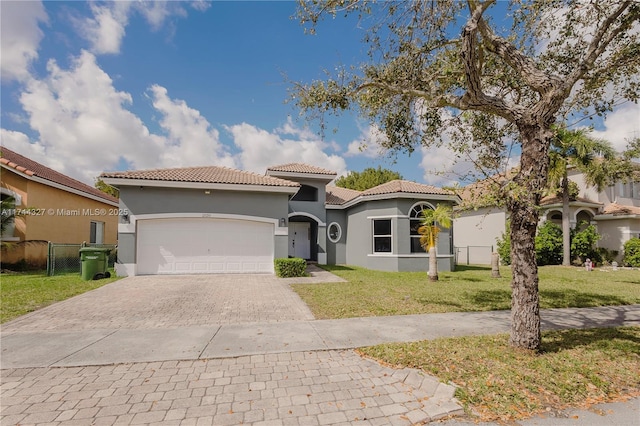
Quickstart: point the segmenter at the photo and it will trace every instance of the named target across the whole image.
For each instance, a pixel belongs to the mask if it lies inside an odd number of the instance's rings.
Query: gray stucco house
[[[417,231],[420,211],[425,208],[433,208],[438,204],[458,205],[460,198],[450,191],[409,181],[395,180],[362,192],[331,186],[337,173],[318,167],[295,163],[268,168],[265,175],[215,166],[102,173],[101,180],[120,189],[120,214],[117,275],[220,273],[273,273],[273,259],[284,257],[299,257],[322,264],[344,264],[389,271],[426,271],[428,267],[427,255],[420,246]],[[454,263],[452,230],[442,230],[437,247],[439,268],[444,271],[452,270]]]

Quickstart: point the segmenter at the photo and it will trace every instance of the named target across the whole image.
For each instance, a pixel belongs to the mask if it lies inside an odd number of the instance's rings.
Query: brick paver
[[[18,424],[211,424],[215,425],[258,424],[290,424],[313,425],[350,424],[358,425],[377,424],[408,425],[433,420],[461,410],[459,406],[450,404],[455,389],[415,370],[396,370],[362,358],[353,351],[317,351],[249,356],[222,359],[125,364],[98,367],[21,369],[3,370],[0,385],[2,408],[0,420],[1,425]],[[35,395],[39,396],[35,403],[32,399]]]
[[[278,279],[270,275],[251,275],[240,274],[234,275],[148,276],[128,277],[92,291],[45,308],[2,325],[3,333],[33,331],[69,331],[99,329],[145,329],[205,325],[214,325],[281,322],[298,320],[307,321],[315,319],[309,309],[289,286],[291,279]]]

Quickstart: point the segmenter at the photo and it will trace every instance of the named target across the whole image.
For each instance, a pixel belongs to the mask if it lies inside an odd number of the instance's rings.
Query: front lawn
[[[6,322],[17,317],[54,303],[102,286],[118,279],[112,271],[112,278],[99,280],[83,281],[79,273],[64,274],[48,277],[44,271],[37,272],[9,273],[0,275],[0,323]]]
[[[451,382],[458,386],[456,396],[473,420],[496,421],[506,424],[542,413],[552,416],[559,410],[569,407],[581,407],[640,395],[640,327],[622,327],[618,328],[552,331],[543,332],[542,352],[538,354],[530,351],[517,350],[509,346],[507,335],[448,338],[410,343],[380,345],[358,350],[364,355],[394,366],[418,368],[446,383]],[[575,419],[578,425],[581,419]]]
[[[292,286],[319,319],[471,311],[510,310],[511,293],[510,284],[511,275],[508,267],[501,267],[502,278],[496,279],[490,277],[490,268],[479,266],[459,266],[457,272],[439,272],[439,282],[429,282],[425,272],[384,272],[355,267],[326,265],[322,267],[349,281],[345,283],[297,284]],[[640,303],[640,270],[603,271],[599,270],[587,272],[582,268],[554,266],[539,267],[541,308],[589,307],[632,304]]]

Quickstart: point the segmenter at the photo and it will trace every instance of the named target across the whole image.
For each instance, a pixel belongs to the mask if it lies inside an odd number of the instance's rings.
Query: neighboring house
[[[7,248],[2,250],[2,264],[16,263],[23,260],[34,266],[46,266],[47,249],[46,242],[65,243],[80,243],[117,244],[118,203],[117,199],[94,188],[60,173],[4,147],[0,147],[1,156],[0,163],[2,173],[0,179],[0,191],[2,198],[11,197],[15,200],[15,209],[16,215],[12,224],[5,231],[1,237],[3,243],[9,243]],[[19,242],[30,242],[25,244]]]
[[[640,175],[628,182],[618,182],[599,192],[593,187],[586,184],[582,173],[576,169],[569,169],[568,178],[579,186],[579,195],[569,203],[569,217],[571,229],[581,222],[594,224],[602,237],[597,246],[618,252],[617,261],[622,259],[624,243],[634,237],[640,237]],[[508,215],[505,209],[485,205],[479,208],[461,208],[454,220],[455,233],[454,242],[458,256],[458,262],[466,262],[480,264],[490,264],[490,259],[486,254],[490,248],[496,251],[496,241],[505,234]],[[549,220],[561,226],[562,220],[562,197],[546,197],[541,200],[542,211],[540,217],[540,223]],[[460,195],[465,205],[483,192],[483,182],[463,188]]]
[[[337,177],[335,172],[304,164],[288,164],[269,168],[264,175],[216,166],[103,173],[101,177],[105,182],[120,189],[120,208],[129,212],[129,217],[121,217],[117,271],[119,275],[213,273],[273,273],[273,259],[285,257],[299,257],[322,264],[347,264],[388,271],[428,270],[428,256],[420,246],[417,231],[420,211],[440,203],[456,205],[460,199],[451,192],[430,186],[404,181],[393,181],[362,192],[327,185]],[[438,249],[439,267],[443,270],[453,269],[452,237],[448,229],[440,234]]]

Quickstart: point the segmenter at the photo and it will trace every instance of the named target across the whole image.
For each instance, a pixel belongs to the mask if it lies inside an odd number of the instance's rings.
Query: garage
[[[177,218],[173,219],[160,219],[138,220],[137,225],[137,273],[142,275],[165,274],[255,273],[273,273],[274,247],[274,227],[272,223],[244,220],[205,218]]]

